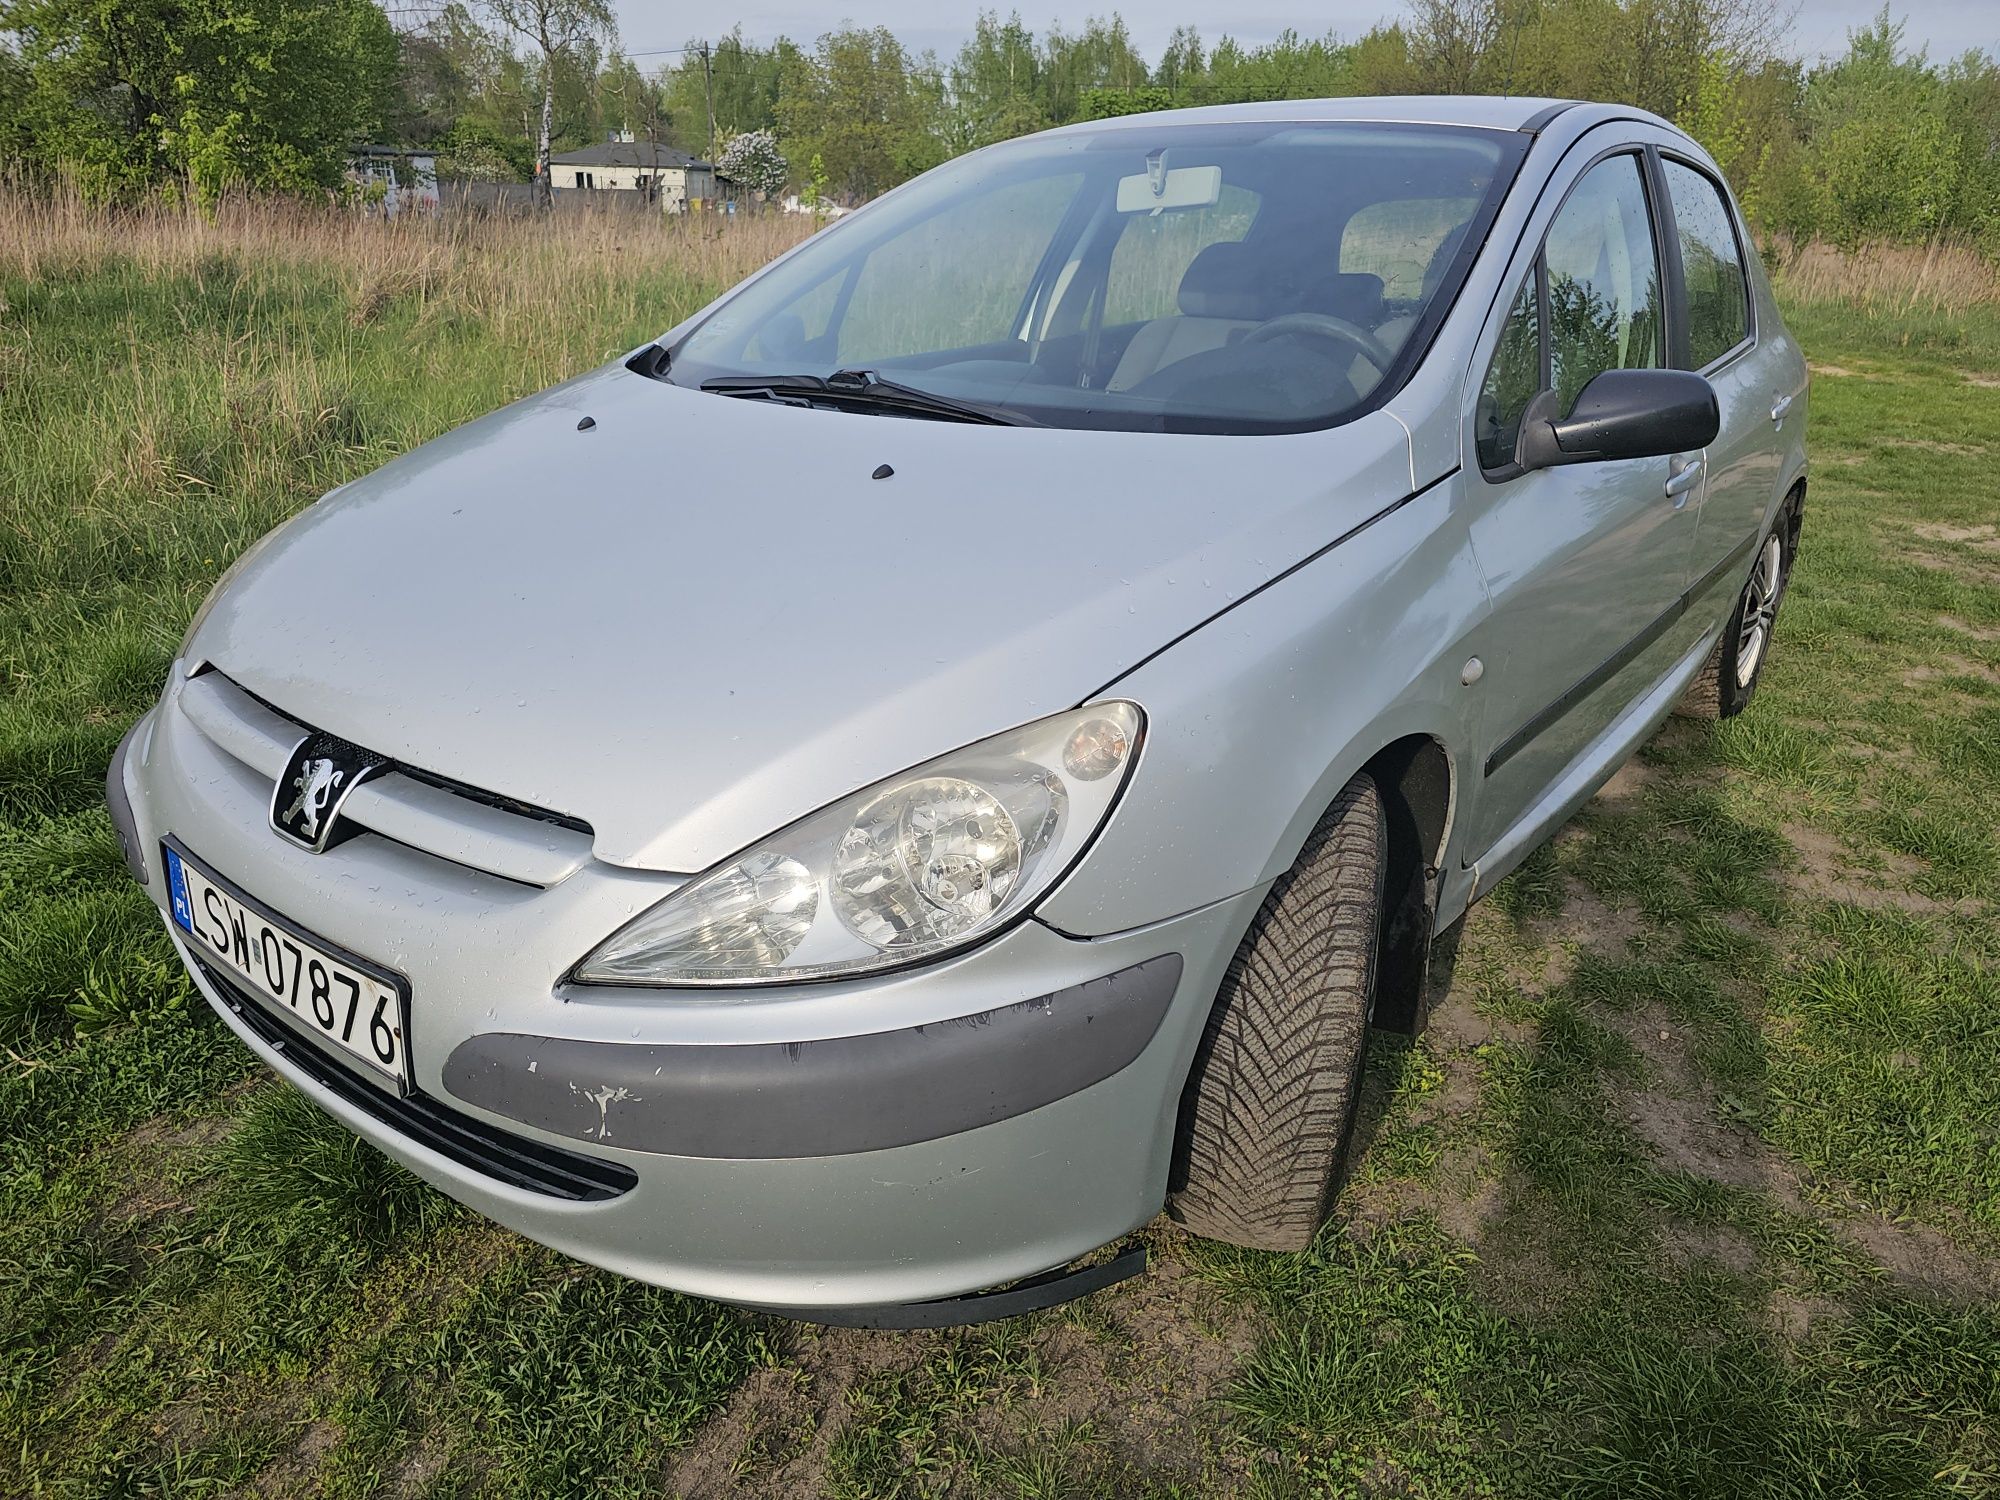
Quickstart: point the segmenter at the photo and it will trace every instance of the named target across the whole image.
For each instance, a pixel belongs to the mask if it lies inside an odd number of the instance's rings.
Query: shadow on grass
[[[1850,1303],[1796,1341],[1769,1316],[1776,1277],[1726,1236],[1690,1236],[1644,1146],[1625,1125],[1612,1085],[1637,1073],[1632,1047],[1565,993],[1546,1002],[1539,1038],[1492,1057],[1484,1107],[1499,1178],[1499,1211],[1468,1244],[1421,1209],[1384,1224],[1353,1220],[1330,1227],[1310,1253],[1284,1257],[1203,1245],[1192,1250],[1205,1275],[1264,1307],[1274,1327],[1243,1368],[1231,1400],[1246,1438],[1271,1450],[1258,1471],[1259,1494],[1422,1493],[1594,1496],[1934,1496],[1971,1492],[1961,1480],[2000,1475],[2000,1448],[1988,1423],[2000,1325],[1992,1308],[1882,1292],[1873,1282],[1834,1273]],[[1698,1188],[1678,1202],[1703,1221]]]

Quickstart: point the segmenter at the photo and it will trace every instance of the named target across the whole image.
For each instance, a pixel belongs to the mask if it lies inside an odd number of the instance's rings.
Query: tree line
[[[741,134],[765,131],[782,157],[773,179],[864,200],[960,152],[1050,126],[1146,109],[1291,98],[1400,93],[1504,93],[1628,101],[1676,121],[1711,150],[1760,224],[1796,238],[1970,241],[2000,258],[2000,61],[1982,52],[1939,61],[1911,48],[1887,7],[1835,60],[1813,66],[1785,53],[1782,0],[1408,0],[1403,14],[1356,37],[1284,35],[1258,46],[1184,27],[1149,61],[1119,16],[1035,32],[1014,15],[983,13],[954,55],[914,52],[885,27],[842,26],[812,41],[697,38],[658,61],[622,51],[607,0],[453,0],[385,11],[368,0],[0,0],[0,156],[15,177],[60,173],[106,199],[180,184],[208,194],[231,186],[295,190],[338,185],[347,146],[366,137],[434,149],[451,175],[546,180],[546,155],[624,129],[710,159]]]

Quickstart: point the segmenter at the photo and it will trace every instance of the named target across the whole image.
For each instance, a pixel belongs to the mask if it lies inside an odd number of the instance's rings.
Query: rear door
[[[1715,390],[1721,414],[1721,429],[1706,454],[1708,472],[1699,507],[1691,571],[1698,591],[1689,608],[1708,622],[1730,603],[1749,568],[1749,553],[1779,480],[1780,449],[1776,429],[1785,419],[1783,372],[1772,368],[1773,350],[1759,337],[1747,273],[1747,242],[1726,191],[1704,166],[1668,150],[1660,153],[1661,181],[1671,208],[1670,261],[1679,289],[1675,310],[1682,319],[1676,362],[1705,375]]]
[[[1660,623],[1672,619],[1687,578],[1701,483],[1701,454],[1584,464],[1522,473],[1514,462],[1514,443],[1530,401],[1551,417],[1566,416],[1589,379],[1609,368],[1664,368],[1671,358],[1667,266],[1653,172],[1643,147],[1606,139],[1617,127],[1585,137],[1551,182],[1508,283],[1518,289],[1480,345],[1492,351],[1469,398],[1466,493],[1473,547],[1487,582],[1493,612],[1479,633],[1481,713],[1480,783],[1470,805],[1466,856],[1476,861],[1670,663],[1677,649]]]

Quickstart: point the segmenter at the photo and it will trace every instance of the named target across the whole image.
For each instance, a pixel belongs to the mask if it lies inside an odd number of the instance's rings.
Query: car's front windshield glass
[[[810,389],[755,390],[756,378],[833,377],[851,393],[864,388],[863,370],[896,387],[1049,426],[1207,432],[1295,431],[1344,421],[1398,385],[1456,288],[1526,145],[1518,133],[1461,127],[1337,122],[1200,125],[1163,121],[1028,138],[953,161],[822,234],[723,304],[673,349],[669,377],[676,384],[811,401]]]

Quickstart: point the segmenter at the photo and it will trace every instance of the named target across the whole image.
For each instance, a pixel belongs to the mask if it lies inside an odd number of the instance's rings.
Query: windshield
[[[811,387],[837,373],[852,392],[881,391],[877,408],[934,416],[917,401],[894,407],[890,386],[1047,426],[1235,433],[1297,431],[1344,421],[1386,398],[1403,380],[1443,315],[1527,146],[1517,132],[1437,126],[1288,122],[1199,126],[1167,122],[1027,138],[950,162],[821,235],[727,301],[674,348],[666,379],[727,393],[820,404]]]

